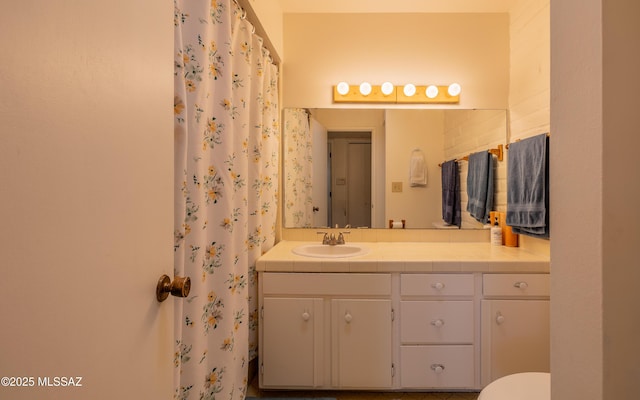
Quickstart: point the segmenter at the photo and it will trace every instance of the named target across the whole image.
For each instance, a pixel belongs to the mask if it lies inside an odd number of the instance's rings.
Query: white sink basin
[[[361,256],[369,253],[369,248],[364,246],[351,244],[337,245],[307,244],[309,245],[303,245],[293,248],[292,251],[295,254],[308,257],[327,258],[333,258],[350,257]]]

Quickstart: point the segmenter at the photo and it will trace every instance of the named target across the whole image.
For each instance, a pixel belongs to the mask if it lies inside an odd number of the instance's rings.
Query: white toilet
[[[550,400],[550,374],[539,372],[528,372],[526,373],[518,373],[502,377],[492,382],[481,391],[478,400]]]

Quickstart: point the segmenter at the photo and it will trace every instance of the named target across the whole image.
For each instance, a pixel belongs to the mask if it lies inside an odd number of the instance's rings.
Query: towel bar
[[[504,155],[504,146],[500,143],[497,148],[486,150],[490,153],[496,155],[498,161],[503,161]],[[454,159],[454,161],[462,161],[460,160],[468,161],[469,159],[469,155],[463,157],[458,159]],[[442,163],[439,163],[438,166],[442,168]],[[508,149],[508,144],[507,147]]]

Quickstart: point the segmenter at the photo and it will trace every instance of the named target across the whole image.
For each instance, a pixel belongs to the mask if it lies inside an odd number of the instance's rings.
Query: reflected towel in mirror
[[[414,149],[411,154],[410,161],[410,165],[409,182],[410,186],[414,187],[419,186],[427,186],[427,173],[425,157],[422,151],[418,149]]]
[[[489,212],[493,209],[494,193],[493,162],[493,158],[492,154],[486,151],[469,154],[468,166],[467,187],[468,200],[467,209],[471,216],[480,222],[485,223],[489,222]]]
[[[460,179],[459,175],[458,164],[456,160],[443,162],[441,171],[442,181],[442,216],[443,220],[446,224],[461,227],[461,212],[460,189]]]

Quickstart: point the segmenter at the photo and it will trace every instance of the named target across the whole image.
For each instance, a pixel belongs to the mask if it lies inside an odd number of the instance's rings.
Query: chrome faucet
[[[336,237],[335,233],[321,232],[317,232],[317,234],[323,234],[322,244],[325,245],[331,245],[329,246],[337,245],[341,245],[346,243],[344,238],[344,234],[347,234],[351,232],[339,232],[338,236]]]

